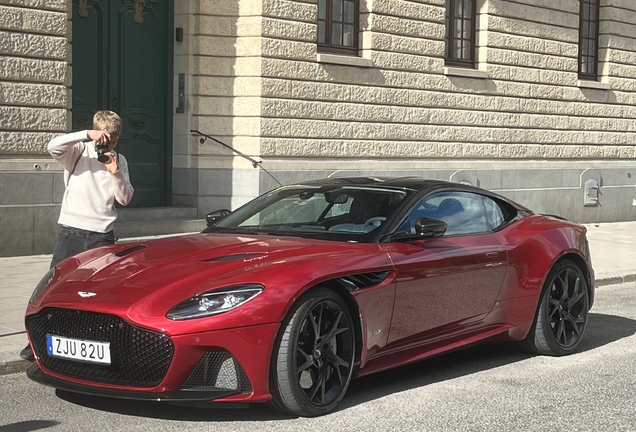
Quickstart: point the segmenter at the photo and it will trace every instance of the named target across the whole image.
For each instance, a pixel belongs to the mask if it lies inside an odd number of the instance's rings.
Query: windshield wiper
[[[206,233],[232,234],[244,234],[257,235],[280,236],[284,236],[303,237],[300,232],[281,230],[262,228],[255,227],[253,228],[230,227],[224,228],[216,227]]]

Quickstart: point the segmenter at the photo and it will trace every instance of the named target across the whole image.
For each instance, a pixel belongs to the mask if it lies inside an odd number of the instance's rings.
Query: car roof
[[[348,186],[371,187],[386,187],[411,190],[416,192],[425,190],[428,192],[440,189],[446,189],[448,188],[463,191],[480,193],[506,202],[519,210],[531,212],[528,208],[496,193],[481,188],[466,184],[434,179],[429,179],[418,177],[370,177],[340,177],[316,179],[294,184],[288,186],[325,186],[329,187]]]
[[[420,190],[435,187],[447,187],[458,186],[459,184],[446,181],[416,177],[335,177],[333,178],[326,178],[315,180],[311,180],[304,182],[295,184],[294,186],[302,186],[300,185],[314,186],[379,186],[399,188],[404,188],[414,190]]]

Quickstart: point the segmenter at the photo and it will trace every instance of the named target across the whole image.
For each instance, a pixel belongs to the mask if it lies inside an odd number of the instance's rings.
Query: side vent
[[[385,280],[392,271],[388,270],[386,271],[365,273],[345,276],[337,278],[336,280],[341,282],[349,291],[356,291],[360,289],[368,288],[379,284]]]
[[[115,254],[115,255],[119,257],[123,257],[130,254],[142,249],[144,249],[147,247],[144,245],[139,245],[121,251]]]

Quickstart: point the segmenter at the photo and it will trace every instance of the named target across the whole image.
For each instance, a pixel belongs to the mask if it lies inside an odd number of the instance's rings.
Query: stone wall
[[[445,0],[361,0],[361,59],[317,53],[315,42],[316,3],[310,1],[264,0],[261,155],[286,183],[320,175],[368,174],[419,175],[458,180],[462,171],[477,184],[516,197],[540,211],[555,210],[578,221],[625,220],[634,218],[634,177],[636,173],[636,2],[629,0],[601,0],[600,51],[600,83],[578,80],[579,0],[478,0],[477,68],[472,70],[444,67]],[[583,208],[582,180],[594,172],[604,189],[601,206],[593,209]],[[262,175],[262,191],[275,185]],[[560,195],[569,197],[561,202],[553,197]],[[447,170],[437,169],[443,163]]]
[[[209,140],[201,144],[198,137],[191,134],[190,129],[196,129],[214,137],[244,153],[259,157],[261,78],[261,44],[262,6],[260,0],[247,0],[212,2],[191,0],[175,2],[175,25],[184,27],[185,41],[175,44],[175,80],[179,73],[185,73],[188,91],[186,113],[175,115],[175,126],[173,186],[173,205],[194,206],[198,208],[200,217],[215,208],[235,208],[259,194],[258,172],[247,162],[219,144]]]
[[[55,239],[53,234],[57,229],[56,221],[63,189],[59,167],[46,152],[46,144],[55,135],[68,130],[70,101],[69,93],[70,79],[69,64],[70,55],[69,42],[70,33],[67,9],[71,4],[66,0],[0,0],[0,241],[0,256],[51,252]]]
[[[40,155],[44,153],[47,142],[55,132],[63,132],[67,131],[69,100],[67,86],[70,75],[68,71],[68,20],[66,0],[41,1],[31,0],[0,0],[0,155]]]
[[[369,68],[318,62],[315,41],[315,4],[276,0],[269,0],[272,17],[264,16],[265,28],[263,48],[263,156],[391,157],[492,158],[636,158],[636,3],[629,0],[603,1],[601,30],[602,86],[580,82],[577,76],[579,1],[550,2],[541,0],[512,1],[492,0],[479,2],[479,69],[485,71],[481,78],[473,78],[458,69],[444,67],[444,0],[411,1],[400,0],[361,1],[368,10],[362,33],[364,55],[371,59]],[[288,29],[293,19],[300,30],[290,39]],[[292,6],[300,10],[285,15]]]

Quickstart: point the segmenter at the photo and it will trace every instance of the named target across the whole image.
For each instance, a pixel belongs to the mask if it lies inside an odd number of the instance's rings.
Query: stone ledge
[[[609,83],[595,81],[589,80],[578,80],[577,83],[577,87],[582,88],[592,89],[603,90],[610,90],[611,88],[609,84]]]
[[[322,63],[344,65],[350,66],[365,67],[371,67],[374,65],[372,60],[355,56],[340,55],[323,53],[317,53],[317,62]]]
[[[64,171],[60,164],[47,154],[48,155],[35,155],[30,157],[23,155],[18,158],[14,157],[7,158],[0,156],[0,175],[9,172],[34,173],[32,172],[45,173],[51,172],[60,173]]]
[[[474,69],[465,68],[457,67],[444,67],[444,74],[448,76],[456,76],[466,78],[487,79],[491,78],[489,73],[487,72]]]

